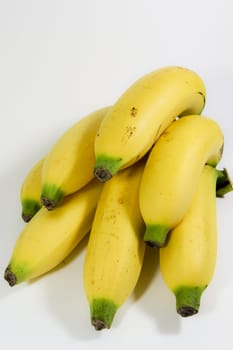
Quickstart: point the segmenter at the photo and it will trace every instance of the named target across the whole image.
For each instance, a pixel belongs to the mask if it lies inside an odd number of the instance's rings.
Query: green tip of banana
[[[207,286],[182,286],[178,288],[174,291],[174,292],[176,299],[176,309],[178,314],[183,317],[187,317],[192,316],[198,313],[200,305],[201,296],[203,292]]]
[[[95,329],[97,330],[108,329],[110,328],[114,318],[116,312],[118,308],[118,307],[113,301],[103,298],[96,298],[95,300],[94,298],[90,306],[91,316],[91,322]]]
[[[13,287],[17,282],[17,280],[15,274],[11,271],[9,267],[7,267],[4,273],[4,279],[8,282],[9,286]]]
[[[101,182],[105,182],[111,179],[113,175],[115,175],[121,168],[123,162],[122,158],[117,158],[111,157],[107,155],[104,155],[100,154],[102,155],[97,155],[96,158],[94,168],[94,176]]]
[[[159,247],[157,248],[163,247],[166,243],[167,237],[169,230],[167,227],[162,225],[158,225],[148,224],[146,227],[146,231],[144,237],[144,243],[151,247]]]
[[[32,219],[33,215],[25,213],[22,213],[21,216],[24,222],[28,223],[31,219]]]
[[[41,204],[39,201],[39,199],[35,199],[25,198],[22,201],[22,211],[21,216],[24,221],[25,222],[29,222],[36,213],[38,212],[42,205]]]
[[[41,204],[49,210],[52,210],[59,205],[63,198],[64,198],[65,194],[63,190],[57,186],[53,184],[49,184],[45,183],[42,188],[41,196],[40,198]]]

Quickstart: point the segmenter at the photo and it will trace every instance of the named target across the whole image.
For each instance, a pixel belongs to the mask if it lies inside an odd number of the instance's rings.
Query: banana
[[[127,167],[137,161],[148,152],[154,143],[168,126],[176,117],[189,114],[200,114],[204,108],[206,92],[204,84],[200,77],[194,72],[186,68],[174,66],[169,66],[154,71],[140,78],[129,87],[116,102],[101,123],[95,139],[95,159],[94,174],[99,180],[104,182],[111,178],[119,169]]]
[[[54,268],[71,252],[80,241],[90,230],[97,203],[102,187],[99,181],[93,179],[90,183],[75,193],[65,198],[63,205],[57,207],[56,210],[50,211],[43,207],[39,210],[31,220],[25,227],[20,234],[14,246],[12,254],[8,265],[5,271],[4,277],[9,284],[11,286],[42,275]]]
[[[151,150],[145,168],[141,181],[139,199],[141,213],[146,224],[146,229],[144,241],[151,246],[162,246],[165,244],[167,235],[170,230],[179,223],[186,211],[190,203],[199,179],[203,166],[207,163],[213,166],[217,165],[221,158],[223,147],[223,134],[218,124],[213,120],[203,116],[191,115],[179,119],[173,122],[161,136]]]
[[[89,182],[94,177],[93,170],[95,156],[94,155],[94,144],[95,136],[101,121],[109,109],[109,107],[105,107],[94,112],[86,116],[76,123],[63,134],[54,145],[47,156],[43,165],[42,174],[42,184],[41,201],[48,210],[51,210],[60,203],[64,196],[71,194],[78,190]]]
[[[217,231],[216,208],[216,198],[215,194],[216,188],[216,180],[219,172],[213,167],[206,165],[203,169],[194,195],[190,205],[185,215],[182,220],[171,232],[166,246],[160,249],[160,265],[161,273],[166,285],[174,294],[176,298],[176,306],[178,314],[184,317],[195,315],[199,310],[201,295],[211,281],[215,270],[217,249]]]
[[[100,330],[104,328],[110,328],[117,310],[126,300],[135,287],[141,270],[145,249],[145,245],[143,242],[144,224],[139,210],[138,197],[139,184],[144,166],[144,159],[133,166],[120,172],[108,182],[105,183],[99,200],[88,243],[84,264],[83,278],[85,291],[90,307],[91,321],[96,330]]]
[[[40,201],[41,189],[41,180],[42,168],[44,160],[44,159],[45,158],[41,159],[35,164],[33,166],[28,173],[25,178],[22,184],[20,192],[20,199],[22,210],[21,215],[23,219],[25,222],[29,222],[31,219],[37,212],[41,207],[42,205]]]

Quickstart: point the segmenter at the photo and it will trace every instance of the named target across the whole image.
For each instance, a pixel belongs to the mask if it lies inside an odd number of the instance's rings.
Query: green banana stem
[[[98,155],[96,158],[94,169],[94,175],[99,181],[104,182],[110,180],[112,176],[116,174],[116,173],[120,168],[122,164],[123,160],[120,158],[116,158],[110,157],[106,155]]]
[[[216,186],[216,196],[219,197],[223,198],[226,194],[232,191],[233,191],[233,184],[228,172],[226,168],[222,169],[224,170],[217,170],[218,174]]]
[[[118,307],[115,303],[110,300],[103,298],[97,298],[92,301],[92,302],[90,306],[91,316],[91,320],[92,324],[96,330],[101,330],[105,328],[110,328],[114,318],[116,312],[118,308]]]
[[[176,299],[176,305],[177,313],[181,315],[183,317],[188,317],[198,313],[200,305],[200,301],[202,293],[207,286],[199,287],[201,286],[183,286],[174,291],[174,292]]]

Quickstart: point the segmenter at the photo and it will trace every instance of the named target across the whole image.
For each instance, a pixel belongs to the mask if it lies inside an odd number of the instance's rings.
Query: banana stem
[[[222,199],[225,195],[226,194],[232,191],[233,191],[233,184],[231,179],[226,168],[222,169],[224,170],[217,170],[218,174],[216,186],[216,196],[218,197],[222,197]]]
[[[120,169],[123,161],[122,158],[116,158],[110,157],[106,155],[98,155],[96,157],[94,169],[94,175],[99,181],[104,182],[105,182],[111,179],[113,175],[115,175]]]
[[[159,248],[165,245],[169,229],[168,227],[162,225],[158,225],[148,224],[146,227],[146,229],[144,237],[144,241],[148,246],[153,247],[159,247]]]
[[[21,214],[22,218],[25,222],[29,222],[34,215],[38,212],[42,205],[39,201],[32,199],[26,199],[22,201],[22,212]]]
[[[114,317],[118,307],[115,303],[110,300],[103,298],[98,298],[93,300],[90,306],[91,316],[91,320],[92,324],[96,330],[101,330],[106,328],[110,328]]]
[[[174,291],[174,292],[176,299],[176,306],[177,312],[180,316],[184,317],[188,317],[198,313],[200,305],[200,301],[202,293],[207,286],[201,287],[197,287],[183,286]]]
[[[53,210],[62,200],[65,195],[65,193],[59,188],[55,185],[51,184],[44,184],[42,188],[41,198],[41,202],[44,207],[45,207],[49,210]]]

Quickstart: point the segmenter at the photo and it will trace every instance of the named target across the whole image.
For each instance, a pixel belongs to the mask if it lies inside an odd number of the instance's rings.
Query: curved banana
[[[197,114],[201,113],[204,107],[206,93],[204,84],[200,77],[194,72],[186,68],[172,66],[156,70],[142,77],[129,87],[117,101],[113,106],[101,123],[95,141],[95,157],[96,157],[94,169],[95,176],[101,181],[106,181],[112,177],[119,169],[129,166],[141,158],[147,152],[162,133],[176,117],[186,114]]]
[[[141,212],[146,225],[146,230],[144,239],[149,245],[162,246],[165,244],[167,235],[172,228],[179,223],[188,208],[198,182],[203,166],[207,163],[211,165],[216,166],[221,157],[223,149],[223,134],[218,124],[213,120],[206,117],[195,115],[191,115],[179,119],[171,124],[159,139],[152,149],[148,158],[142,178],[139,199]]]
[[[117,310],[126,300],[134,288],[138,279],[141,269],[144,255],[145,245],[143,242],[144,224],[139,210],[138,201],[138,193],[141,176],[145,163],[141,161],[133,166],[120,172],[113,178],[109,182],[105,183],[99,200],[89,239],[84,265],[84,288],[90,307],[92,325],[98,330],[105,328],[110,328],[115,314]]]
[[[37,212],[41,207],[42,205],[40,200],[41,190],[42,167],[43,166],[44,158],[40,160],[31,168],[31,169],[26,176],[22,184],[20,192],[20,198],[22,210],[21,215],[23,219],[25,222],[29,222],[31,219]]]
[[[49,211],[43,207],[38,212],[25,227],[19,236],[13,249],[9,264],[5,271],[4,277],[9,284],[11,286],[42,275],[54,268],[71,252],[80,241],[90,230],[96,207],[102,187],[102,185],[94,178],[90,183],[75,193],[65,198],[63,205],[58,207],[53,211]]]
[[[103,118],[109,109],[109,107],[105,107],[94,112],[88,115],[76,123],[61,136],[52,148],[47,156],[43,165],[42,174],[42,185],[41,200],[44,206],[49,210],[51,210],[59,204],[64,196],[71,194],[78,190],[89,182],[94,177],[93,170],[95,156],[94,155],[94,142],[96,133]]]
[[[216,180],[219,172],[213,167],[206,165],[203,169],[198,185],[188,210],[182,220],[171,232],[166,246],[160,249],[160,267],[162,276],[167,286],[174,294],[176,298],[176,305],[177,311],[181,316],[185,317],[193,315],[198,312],[202,293],[209,284],[212,279],[215,270],[217,249],[217,232],[216,209]]]

